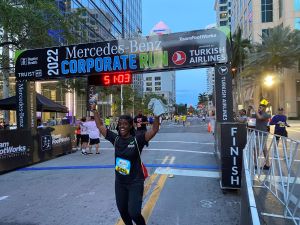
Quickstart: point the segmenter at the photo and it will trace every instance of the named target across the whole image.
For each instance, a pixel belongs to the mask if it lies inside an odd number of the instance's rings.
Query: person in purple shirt
[[[272,117],[270,124],[271,125],[275,125],[274,135],[275,134],[280,136],[276,136],[276,137],[277,145],[281,136],[287,137],[288,135],[287,130],[286,132],[286,127],[290,127],[287,123],[287,118],[284,114],[284,110],[283,108],[279,108],[278,110],[278,114]]]

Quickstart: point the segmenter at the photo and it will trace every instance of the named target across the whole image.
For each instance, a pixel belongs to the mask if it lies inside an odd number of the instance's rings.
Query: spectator
[[[96,145],[96,154],[100,154],[99,148],[100,140],[100,134],[95,122],[94,117],[95,116],[91,116],[91,120],[85,123],[85,125],[87,128],[87,132],[89,136],[89,150],[88,154],[92,154],[91,147],[92,149],[92,146]]]
[[[39,117],[37,120],[37,128],[43,128],[44,126],[41,119]]]
[[[147,131],[147,127],[146,127],[148,123],[148,121],[147,117],[142,114],[142,110],[139,110],[138,115],[134,118],[134,122],[136,129],[136,134],[142,134],[146,132]],[[146,144],[147,148],[148,146],[148,141]]]
[[[107,129],[111,129],[110,123],[111,125],[111,120],[109,116],[108,115],[105,119],[105,125]]]
[[[80,146],[81,136],[81,130],[80,125],[78,125],[75,130],[76,142],[76,148],[79,149],[80,148],[79,144]]]
[[[245,123],[246,124],[247,123],[247,119],[246,110],[245,109],[241,109],[240,111],[239,109],[239,116],[235,118],[236,121],[241,123]]]
[[[253,108],[256,118],[256,124],[255,129],[259,131],[258,133],[257,131],[257,139],[262,138],[262,142],[263,152],[265,159],[265,164],[263,167],[263,169],[268,170],[270,167],[269,154],[267,148],[268,130],[268,122],[271,117],[270,115],[266,113],[266,105],[260,104],[258,109],[256,112],[253,106]]]
[[[53,116],[49,123],[49,126],[55,126],[57,123],[54,117]]]
[[[89,140],[89,136],[87,132],[86,119],[84,116],[81,120],[80,125],[81,141],[81,153],[85,155],[87,155],[86,149],[88,145]]]
[[[278,145],[280,137],[281,136],[288,137],[288,134],[286,130],[286,127],[290,127],[287,123],[287,118],[284,114],[284,110],[283,108],[279,108],[278,110],[278,114],[272,117],[270,124],[271,125],[275,125],[275,127],[274,134],[279,135],[275,137]]]

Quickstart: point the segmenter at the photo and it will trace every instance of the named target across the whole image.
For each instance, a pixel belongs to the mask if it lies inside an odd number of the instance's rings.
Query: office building
[[[216,0],[215,3],[214,8],[216,12],[216,20],[217,26],[230,26],[231,24],[231,1],[233,0]]]
[[[236,0],[232,0],[231,11],[231,30],[233,35],[239,26],[242,31],[242,38],[251,40],[251,43],[261,43],[261,37],[264,33],[268,33],[270,29],[279,25],[293,29],[300,29],[300,0],[246,0],[242,1]],[[272,113],[276,113],[278,107],[284,107],[288,117],[293,118],[300,118],[300,69],[299,65],[294,67],[296,68],[283,69],[280,74],[274,74],[277,83],[270,89],[268,89],[264,86],[262,81],[258,82],[257,81],[241,80],[240,85],[242,86],[243,92],[239,104],[243,104],[245,106],[252,104],[257,105],[261,96],[268,98],[271,102],[269,110],[270,109]],[[253,74],[254,77],[259,75],[257,74]]]

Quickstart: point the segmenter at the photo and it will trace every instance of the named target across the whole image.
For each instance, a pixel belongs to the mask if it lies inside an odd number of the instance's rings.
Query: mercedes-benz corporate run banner
[[[226,35],[227,31],[223,31],[216,29],[201,30],[142,37],[136,39],[125,39],[66,46],[41,49],[27,50],[19,54],[16,61],[16,78],[19,80],[44,80],[61,78],[66,77],[73,77],[114,72],[129,71],[133,73],[180,69],[214,65],[220,63],[228,63],[227,45],[228,39]]]

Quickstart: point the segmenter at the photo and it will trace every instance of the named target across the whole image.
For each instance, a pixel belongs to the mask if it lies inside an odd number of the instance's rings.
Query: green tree
[[[299,59],[300,51],[300,44],[299,46],[300,36],[299,31],[295,30],[293,31],[288,27],[277,26],[269,30],[269,32],[261,36],[262,43],[258,44],[255,44],[253,50],[248,56],[246,64],[248,70],[255,70],[264,71],[269,70],[277,72],[279,69],[286,68],[290,68],[296,65]]]
[[[242,91],[241,82],[239,74],[242,70],[244,66],[246,57],[252,46],[251,45],[250,41],[247,39],[243,39],[242,35],[242,31],[239,26],[237,30],[234,34],[232,38],[232,46],[231,44],[232,56],[231,67],[233,78],[234,85],[233,86],[233,92],[235,97],[237,97],[237,103],[238,104],[243,101],[242,100],[242,94],[241,96]],[[237,108],[237,105],[235,107]]]
[[[284,27],[279,25],[271,29],[266,33],[261,36],[262,43],[255,44],[252,50],[249,54],[245,64],[246,68],[242,73],[242,75],[247,76],[251,76],[257,84],[257,85],[261,86],[262,82],[261,81],[265,73],[272,73],[276,75],[279,82],[277,85],[277,91],[278,99],[277,106],[279,106],[280,94],[280,90],[279,86],[282,82],[282,68],[294,68],[299,61],[300,49],[300,33],[297,29],[292,31],[289,27]],[[261,98],[263,93],[261,88]]]
[[[236,73],[241,70],[244,64],[245,60],[247,56],[247,51],[248,53],[251,48],[251,44],[249,40],[247,39],[243,39],[242,36],[242,31],[239,26],[236,32],[233,36],[232,41],[232,57],[231,66],[234,72],[235,73]]]
[[[41,0],[37,1],[31,0],[4,0],[0,2],[0,46],[4,47],[0,53],[1,56],[0,61],[0,67],[3,78],[3,98],[9,97],[9,80],[10,68],[12,63],[9,56],[9,49],[13,50],[20,49],[40,48],[57,44],[58,38],[66,43],[75,43],[77,35],[72,34],[72,30],[81,20],[79,16],[82,10],[72,11],[67,11],[67,14],[61,12],[53,0]],[[5,118],[6,122],[10,121],[6,112]],[[56,36],[49,36],[50,31],[55,33]]]

